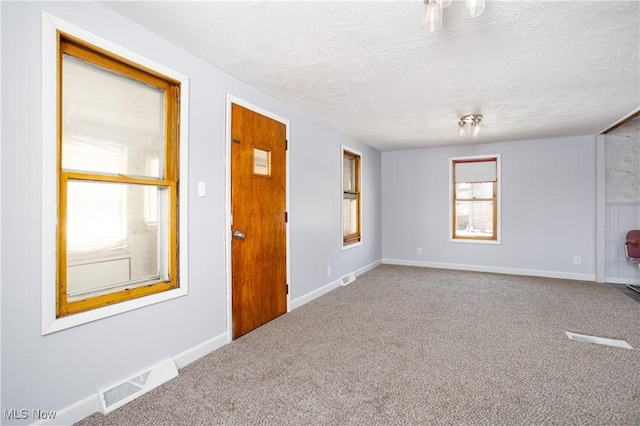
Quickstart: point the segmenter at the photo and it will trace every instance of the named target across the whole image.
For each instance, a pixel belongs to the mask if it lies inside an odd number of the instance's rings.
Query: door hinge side
[[[286,288],[286,293],[288,296],[289,292],[289,286],[287,283]]]
[[[285,212],[285,223],[288,223],[288,212]]]
[[[288,141],[289,140],[285,139],[285,151],[289,150],[288,149]]]

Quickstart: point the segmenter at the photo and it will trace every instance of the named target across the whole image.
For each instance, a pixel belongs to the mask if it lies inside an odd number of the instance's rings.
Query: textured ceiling
[[[382,150],[469,143],[494,142],[560,136],[595,134],[640,107],[640,1],[487,1],[484,14],[474,20],[463,19],[459,0],[443,11],[443,28],[434,34],[420,28],[426,7],[422,1],[346,1],[122,2],[101,2],[107,7],[149,29],[182,48],[259,89],[326,122],[365,143]],[[468,112],[484,114],[480,136],[462,138],[457,135],[457,119]]]

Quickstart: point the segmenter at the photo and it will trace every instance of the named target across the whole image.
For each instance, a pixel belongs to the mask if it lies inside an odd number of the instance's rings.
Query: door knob
[[[238,230],[237,230],[233,232],[233,237],[240,240],[245,239],[245,234],[242,232]]]

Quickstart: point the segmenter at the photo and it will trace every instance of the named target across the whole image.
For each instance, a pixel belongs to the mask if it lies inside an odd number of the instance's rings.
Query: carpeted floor
[[[466,425],[505,424],[640,425],[640,304],[604,285],[590,282],[383,265],[358,278],[355,283],[335,290],[283,316],[180,370],[180,376],[106,416],[95,413],[77,425],[203,425],[207,424],[266,425],[462,424]],[[632,350],[568,340],[565,331],[625,340],[635,348]]]

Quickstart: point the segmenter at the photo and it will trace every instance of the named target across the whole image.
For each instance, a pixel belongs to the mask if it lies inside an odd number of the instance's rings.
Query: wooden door
[[[232,319],[234,340],[286,312],[287,307],[286,256],[286,129],[284,124],[232,103],[231,160],[232,253]]]

